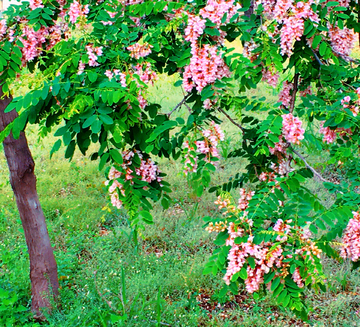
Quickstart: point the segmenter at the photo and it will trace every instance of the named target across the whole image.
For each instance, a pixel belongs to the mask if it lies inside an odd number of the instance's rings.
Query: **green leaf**
[[[322,42],[319,49],[319,52],[321,56],[324,56],[326,52],[327,47],[327,43],[326,42]]]
[[[61,139],[58,139],[53,146],[50,152],[50,159],[51,159],[54,153],[58,151],[62,143]]]
[[[241,279],[246,280],[248,278],[247,271],[244,267],[240,270],[239,274],[240,278],[243,278]]]
[[[159,135],[168,130],[178,125],[179,124],[175,121],[164,121],[161,126],[156,127],[149,137],[146,141],[148,143],[149,143],[155,140]]]
[[[142,217],[144,222],[148,224],[153,224],[154,222],[153,223],[153,218],[151,214],[150,213],[150,212],[143,210],[140,213],[140,214]]]
[[[273,291],[279,286],[280,282],[281,281],[279,277],[276,277],[272,282],[271,287],[271,291]]]
[[[104,114],[102,114],[98,117],[103,121],[104,124],[108,125],[112,125],[114,123],[113,119],[109,116]]]
[[[123,158],[122,156],[117,149],[110,149],[110,154],[113,160],[117,163],[121,165],[122,163],[123,165]]]
[[[98,134],[101,130],[102,122],[100,120],[97,120],[93,121],[93,122],[91,126],[91,130],[94,134]]]
[[[104,167],[106,163],[109,158],[110,154],[108,153],[104,153],[101,157],[99,165],[99,170],[101,171]]]
[[[97,79],[98,75],[97,73],[92,71],[88,71],[87,75],[90,81],[90,82],[94,83]]]
[[[313,40],[312,44],[312,48],[315,49],[316,49],[322,39],[322,36],[320,35],[316,35]]]
[[[248,260],[247,260],[249,264],[252,269],[255,269],[256,264],[254,258],[252,257],[248,257]]]
[[[92,125],[92,124],[96,119],[97,121],[97,117],[98,116],[94,115],[86,119],[82,126],[82,128],[85,128],[83,129],[87,128]]]
[[[72,140],[68,146],[65,153],[65,158],[70,159],[72,158],[75,150],[75,146],[76,144],[74,140]]]

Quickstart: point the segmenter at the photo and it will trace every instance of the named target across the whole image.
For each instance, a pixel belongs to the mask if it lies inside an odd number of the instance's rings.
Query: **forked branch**
[[[306,160],[301,154],[292,147],[290,145],[290,148],[294,154],[296,154],[304,163],[307,168],[311,170],[314,175],[322,181],[324,182],[328,182],[328,180],[327,180],[320,175]]]

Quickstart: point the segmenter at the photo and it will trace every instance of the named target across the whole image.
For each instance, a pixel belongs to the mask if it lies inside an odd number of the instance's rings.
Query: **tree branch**
[[[292,147],[290,145],[289,147],[292,151],[294,153],[303,161],[306,167],[312,171],[312,173],[322,181],[324,182],[328,182],[328,180],[324,179],[313,167],[309,165],[305,158],[298,152]]]
[[[309,47],[313,53],[315,57],[315,58],[321,67],[323,64],[312,47],[310,45]]]
[[[299,73],[296,73],[294,77],[294,84],[291,101],[290,102],[289,112],[292,113],[293,113],[295,105],[296,97],[296,96],[298,89]]]
[[[223,109],[219,108],[217,109],[226,116],[230,121],[231,122],[240,129],[241,129],[241,130],[244,134],[244,128],[239,124],[234,121]]]
[[[168,113],[165,114],[169,117],[170,117],[172,113],[176,111],[178,109],[183,105],[186,105],[189,110],[189,108],[185,103],[185,101],[192,95],[189,93],[187,94],[186,94],[182,100],[175,106],[173,110],[172,110]]]

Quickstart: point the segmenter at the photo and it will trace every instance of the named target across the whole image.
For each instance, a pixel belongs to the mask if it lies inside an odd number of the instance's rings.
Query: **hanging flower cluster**
[[[130,51],[130,56],[133,58],[137,59],[137,60],[143,57],[145,57],[149,55],[151,53],[151,49],[153,46],[147,43],[142,44],[138,43],[136,43],[126,48]]]
[[[186,175],[190,172],[196,172],[198,167],[197,162],[197,154],[205,154],[205,161],[214,164],[211,160],[212,157],[221,158],[217,147],[220,141],[224,141],[225,135],[219,126],[212,121],[209,129],[201,131],[202,139],[195,141],[191,146],[189,141],[184,142],[183,145],[185,152],[184,172]]]
[[[203,88],[214,83],[218,79],[230,76],[230,72],[222,57],[222,53],[218,48],[223,44],[226,33],[218,28],[222,25],[221,21],[224,15],[227,14],[227,22],[237,11],[239,5],[234,5],[234,0],[222,1],[208,0],[206,6],[201,9],[198,16],[188,13],[188,23],[185,32],[185,40],[190,42],[191,52],[190,64],[185,67],[183,77],[183,86],[185,91],[189,92],[195,87],[198,92],[202,92]],[[215,27],[221,36],[209,36],[218,43],[212,46],[208,44],[203,44],[199,41],[204,32],[206,19],[208,19],[215,24],[214,29]]]
[[[123,203],[119,195],[125,197],[125,191],[123,185],[124,182],[129,181],[133,186],[134,182],[133,179],[136,178],[149,183],[156,182],[161,183],[162,179],[159,175],[160,172],[157,166],[151,158],[144,159],[143,153],[134,149],[132,150],[127,150],[122,153],[123,163],[121,166],[122,170],[121,172],[114,167],[112,167],[109,172],[108,179],[105,183],[105,185],[109,185],[111,183],[109,189],[112,205],[120,209],[122,207]],[[133,162],[135,155],[140,159],[140,166],[135,165]]]
[[[33,9],[39,8],[43,8],[44,6],[42,2],[42,0],[30,0],[30,6],[29,4],[30,9],[35,10]]]
[[[320,124],[320,128],[319,132],[324,135],[323,140],[324,143],[328,143],[329,144],[333,143],[337,138],[339,135],[339,137],[346,136],[350,136],[352,133],[351,129],[338,128],[332,129],[329,127],[323,127],[324,123],[325,122],[321,122]]]
[[[360,259],[360,214],[357,212],[352,212],[353,216],[349,221],[342,238],[343,245],[341,249],[340,255],[344,258],[350,258],[354,263]]]
[[[300,140],[304,139],[304,133],[305,131],[302,127],[301,129],[302,123],[297,117],[295,117],[290,113],[288,114],[282,115],[283,121],[283,127],[282,131],[285,139],[289,142],[295,144],[300,144]]]
[[[190,146],[190,145],[189,141],[185,141],[183,144],[183,148],[185,149],[184,164],[184,170],[183,170],[186,176],[189,172],[196,172],[197,170],[198,165],[197,162],[197,158],[194,146]]]
[[[314,243],[309,240],[310,234],[308,228],[298,228],[290,225],[293,220],[288,220],[284,221],[279,219],[273,227],[273,231],[277,233],[276,243],[271,241],[258,244],[253,243],[254,238],[251,233],[251,228],[253,224],[251,219],[244,220],[245,214],[240,220],[239,226],[232,222],[228,226],[228,232],[229,236],[226,242],[226,246],[231,246],[227,259],[228,259],[227,271],[224,277],[225,282],[229,285],[233,277],[245,269],[243,265],[247,264],[245,283],[246,289],[249,293],[253,293],[259,290],[260,286],[264,281],[264,276],[272,271],[276,273],[273,278],[279,277],[283,279],[290,274],[290,264],[288,263],[291,258],[297,261],[301,259],[308,263],[302,270],[297,266],[292,275],[292,279],[296,282],[299,288],[303,288],[306,280],[310,278],[313,283],[317,281],[313,278],[311,272],[316,270],[315,265],[319,262],[321,251]],[[295,251],[295,255],[288,252],[286,248],[288,244],[287,242],[289,237],[298,239],[302,244],[300,248]],[[247,238],[247,241],[234,243],[236,238]],[[231,206],[227,201],[226,205]]]
[[[68,14],[69,15],[69,19],[72,24],[75,24],[80,16],[85,18],[89,12],[89,5],[84,5],[86,6],[81,5],[78,1],[75,1],[71,3]]]
[[[262,71],[262,81],[266,82],[271,86],[275,88],[277,86],[279,77],[279,73],[270,68],[266,68],[264,67]]]
[[[86,49],[89,59],[88,65],[91,67],[95,67],[100,65],[99,64],[97,61],[99,56],[101,56],[103,53],[102,49],[104,48],[102,46],[98,47],[95,47],[89,44],[89,45],[86,46]]]
[[[282,105],[286,107],[289,107],[291,102],[291,96],[290,91],[293,90],[293,83],[286,81],[282,84],[282,89],[279,94],[279,100],[277,101],[281,102]]]
[[[354,31],[346,27],[343,27],[342,29],[337,26],[332,26],[329,24],[328,26],[329,30],[329,34],[332,48],[336,53],[340,55],[349,56],[355,44],[355,35]]]

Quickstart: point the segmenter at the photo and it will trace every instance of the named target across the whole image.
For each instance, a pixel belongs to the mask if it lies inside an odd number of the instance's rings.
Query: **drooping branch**
[[[289,112],[292,113],[293,113],[295,105],[296,97],[296,96],[298,89],[299,73],[296,73],[294,77],[293,88],[293,90],[290,104],[289,108]]]
[[[217,109],[226,116],[230,121],[232,123],[240,129],[241,129],[242,132],[244,132],[244,128],[239,124],[232,119],[223,109],[219,108]]]
[[[320,175],[306,160],[300,153],[293,148],[294,147],[289,146],[289,147],[292,151],[295,154],[303,161],[306,167],[312,171],[312,173],[322,181],[324,182],[328,182],[328,180],[327,180]]]

